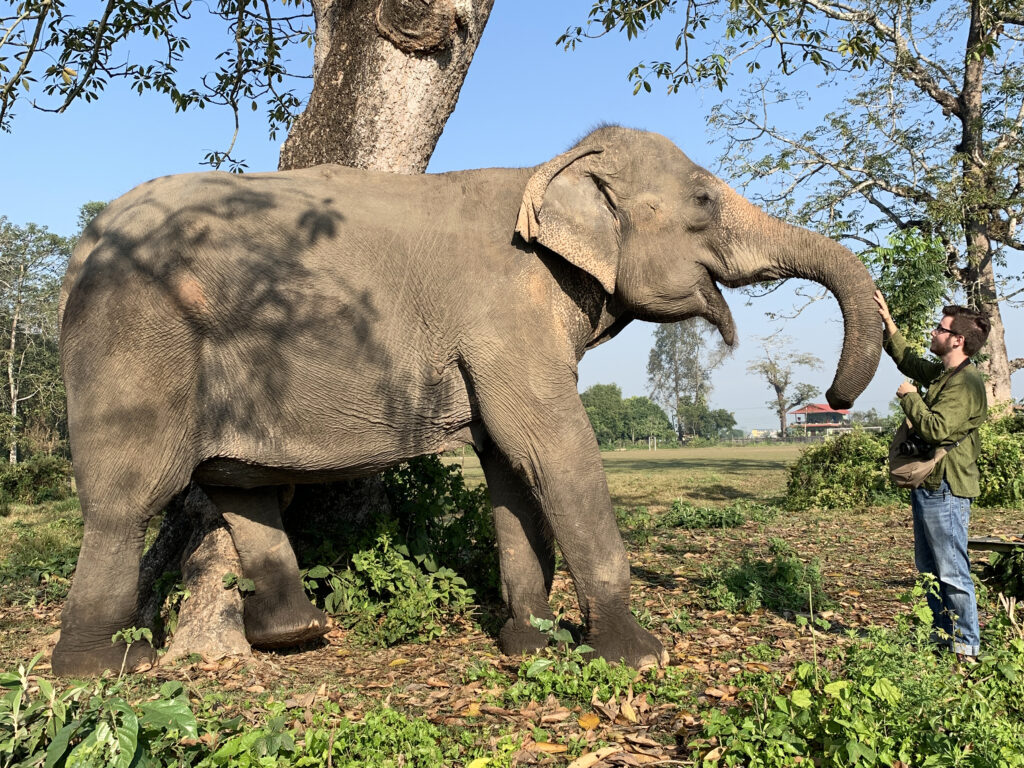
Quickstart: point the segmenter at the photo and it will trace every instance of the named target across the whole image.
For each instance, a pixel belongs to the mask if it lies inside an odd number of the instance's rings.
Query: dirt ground
[[[604,750],[602,765],[633,765],[686,759],[682,744],[699,722],[701,708],[736,701],[738,675],[745,671],[787,671],[843,640],[845,630],[886,623],[906,607],[899,599],[915,581],[910,508],[871,508],[828,512],[780,513],[768,522],[749,521],[737,528],[696,530],[652,528],[646,537],[626,536],[633,570],[633,606],[642,623],[659,636],[670,653],[669,669],[691,686],[690,701],[669,703],[624,693],[615,701],[568,706],[554,697],[512,710],[494,704],[497,692],[480,681],[466,682],[465,671],[472,666],[489,665],[513,682],[521,661],[500,656],[494,638],[469,622],[433,643],[378,649],[360,648],[336,628],[317,646],[281,653],[255,652],[251,658],[203,661],[156,668],[147,675],[154,681],[173,679],[189,684],[192,697],[223,696],[228,711],[234,709],[255,722],[274,700],[310,711],[323,699],[333,699],[351,718],[384,701],[406,713],[447,727],[470,730],[478,743],[494,742],[499,733],[521,737],[514,764],[564,764],[570,761],[565,745],[585,743]],[[799,447],[687,448],[675,451],[605,453],[604,458],[614,505],[628,511],[643,507],[654,520],[678,498],[700,505],[723,506],[738,500],[770,503],[784,492],[787,465],[796,458]],[[795,622],[793,614],[765,610],[731,613],[708,603],[704,591],[711,575],[739,560],[743,551],[765,558],[771,539],[782,539],[806,562],[817,561],[832,605],[817,614],[832,624],[828,631],[813,631]],[[9,670],[52,647],[59,624],[59,605],[15,605],[0,603],[0,666]],[[1002,510],[974,510],[972,536],[1022,532],[1021,513]],[[558,572],[552,604],[571,621],[579,620],[569,575]],[[469,482],[480,482],[479,464],[467,456],[463,469]],[[46,673],[46,659],[36,669]]]

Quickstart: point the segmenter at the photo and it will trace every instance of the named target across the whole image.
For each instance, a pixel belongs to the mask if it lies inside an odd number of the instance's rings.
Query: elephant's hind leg
[[[256,590],[244,598],[244,619],[246,638],[252,646],[263,649],[290,647],[321,637],[327,630],[326,615],[312,605],[303,588],[296,558],[281,521],[278,487],[271,486],[245,490],[219,486],[203,485],[203,490],[225,518],[241,562],[244,577],[253,581]]]
[[[71,589],[63,609],[60,639],[53,652],[52,667],[55,674],[65,677],[96,675],[106,671],[134,670],[155,662],[155,651],[145,640],[132,643],[112,642],[113,634],[137,624],[139,568],[147,524],[187,483],[187,472],[182,469],[161,473],[145,465],[144,453],[140,446],[125,446],[118,452],[119,462],[94,462],[85,450],[76,454],[76,467],[84,524],[82,545]],[[159,487],[145,486],[145,478],[160,477]]]
[[[544,521],[538,504],[526,484],[519,478],[496,448],[492,446],[479,453],[492,503],[499,554],[502,596],[509,616],[500,633],[501,652],[511,656],[537,652],[548,644],[548,637],[530,623],[530,618],[553,619],[549,599],[555,564],[555,556],[551,534]]]

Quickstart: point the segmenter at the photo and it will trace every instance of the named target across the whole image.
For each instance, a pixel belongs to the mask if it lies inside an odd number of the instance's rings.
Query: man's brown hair
[[[953,317],[949,329],[955,334],[962,336],[964,340],[963,351],[969,357],[973,356],[984,346],[990,331],[991,325],[988,317],[979,311],[968,307],[956,305],[950,305],[943,308],[943,315]]]

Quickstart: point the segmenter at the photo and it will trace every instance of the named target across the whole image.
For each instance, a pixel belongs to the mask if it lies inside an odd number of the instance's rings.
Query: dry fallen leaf
[[[599,725],[600,719],[596,713],[590,712],[588,714],[582,715],[578,718],[578,723],[583,730],[591,730]]]
[[[530,746],[530,749],[550,754],[559,754],[567,752],[567,745],[559,744],[548,742],[537,742]]]
[[[621,747],[613,746],[609,746],[583,755],[569,764],[566,768],[590,768],[602,760],[611,755],[622,751]]]

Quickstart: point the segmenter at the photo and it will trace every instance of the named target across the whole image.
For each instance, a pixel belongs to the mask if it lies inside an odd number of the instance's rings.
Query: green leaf
[[[140,723],[143,727],[161,731],[177,730],[182,738],[198,738],[198,727],[196,719],[186,702],[181,699],[150,701],[140,706]]]
[[[794,689],[790,696],[790,701],[796,706],[802,709],[808,709],[812,704],[813,700],[810,691],[806,689]]]
[[[527,670],[527,677],[532,679],[537,677],[542,671],[552,666],[553,662],[551,659],[541,658],[533,661]]]
[[[827,684],[824,688],[825,693],[835,698],[839,698],[844,690],[850,687],[850,682],[846,680],[840,680]]]

